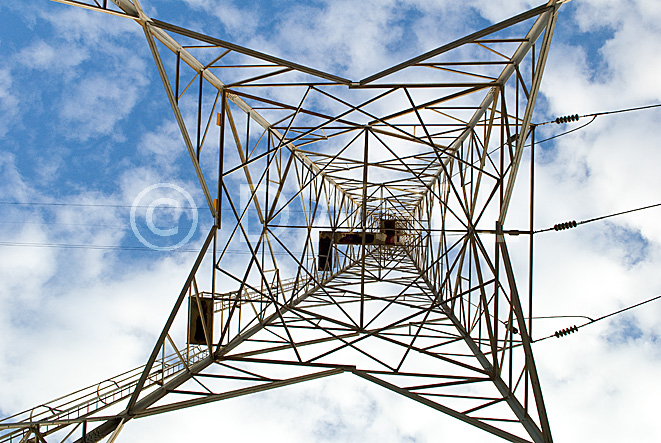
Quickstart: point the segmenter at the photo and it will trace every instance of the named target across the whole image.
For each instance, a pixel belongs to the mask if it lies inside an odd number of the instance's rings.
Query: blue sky
[[[199,210],[199,227],[185,248],[172,252],[148,251],[130,229],[130,207],[142,190],[161,182],[174,183],[189,194],[198,207],[205,203],[140,26],[130,21],[43,0],[0,3],[0,251],[0,412],[5,416],[143,364],[195,255],[210,222],[208,211]],[[360,8],[348,1],[283,2],[179,1],[143,1],[147,15],[355,80],[537,5],[529,1],[368,1]],[[127,441],[178,441],[209,433],[191,422],[222,419],[233,424],[222,438],[260,441],[268,436],[283,441],[445,441],[460,432],[464,441],[501,441],[347,375],[128,424],[122,436]],[[534,346],[555,441],[655,442],[653,407],[661,391],[655,379],[661,367],[658,344],[660,305],[649,304],[618,320],[600,322],[562,339],[547,340]],[[534,122],[569,114],[606,111],[661,102],[661,63],[656,42],[661,40],[661,6],[650,0],[613,1],[573,0],[562,7]],[[600,117],[585,129],[542,145],[537,158],[536,224],[540,229],[571,219],[580,220],[660,202],[657,139],[661,110],[650,110]],[[659,208],[557,233],[539,234],[535,244],[536,314],[599,316],[661,294]],[[176,223],[186,233],[193,219],[184,195],[163,191],[162,198],[176,198],[183,208],[158,220],[164,230]],[[571,326],[560,320],[539,320],[532,335]],[[18,246],[19,242],[47,245],[104,245],[111,249]],[[565,127],[547,124],[540,134],[552,136]]]

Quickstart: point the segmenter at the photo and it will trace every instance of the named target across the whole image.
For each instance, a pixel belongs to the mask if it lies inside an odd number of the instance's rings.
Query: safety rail
[[[145,367],[141,366],[109,379],[30,409],[0,420],[0,443],[22,442],[30,430],[29,423],[39,427],[41,435],[48,435],[71,424],[79,422],[81,418],[91,417],[98,412],[115,404],[129,397],[132,393]],[[195,346],[194,351],[185,363],[175,353],[155,362],[145,384],[145,388],[161,385],[168,379],[187,369],[187,367],[207,357],[209,349]]]
[[[261,302],[260,298],[263,294],[258,291],[249,291],[244,289],[243,296],[239,297],[239,290],[221,294],[216,293],[214,296],[214,312],[219,312],[230,307],[230,303],[233,302],[239,301],[239,304],[244,304],[254,302]],[[290,279],[284,280],[280,283],[276,283],[271,286],[272,292],[285,292],[295,288],[297,281],[301,290],[303,289],[314,280],[310,279],[292,278]],[[208,292],[203,292],[200,294],[209,296],[212,294]]]
[[[32,427],[38,427],[41,435],[49,435],[72,424],[79,423],[86,417],[92,418],[95,414],[128,398],[133,392],[145,367],[141,366],[114,377],[43,404],[0,420],[0,443],[23,442]],[[187,369],[187,367],[207,357],[209,348],[195,345],[185,364],[176,352],[155,362],[145,384],[144,390],[163,383],[168,379]],[[260,301],[261,292],[243,290],[243,297],[238,297],[238,291],[214,295],[214,311],[218,312],[227,308],[229,303],[239,300],[240,304]],[[272,291],[282,293],[293,289],[298,285],[302,291],[308,285],[313,283],[313,279],[292,279],[275,282],[271,288]],[[203,292],[200,294],[210,296],[211,293]]]

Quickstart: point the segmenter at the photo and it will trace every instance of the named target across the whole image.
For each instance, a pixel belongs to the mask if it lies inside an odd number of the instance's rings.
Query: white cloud
[[[53,250],[42,250],[26,249],[19,246],[13,247],[3,247],[2,255],[0,255],[0,268],[2,272],[1,277],[3,281],[3,291],[4,295],[13,294],[18,295],[17,302],[30,301],[31,307],[34,309],[43,285],[55,274],[56,266],[54,262],[55,256]],[[44,232],[34,226],[28,225],[18,231],[10,238],[3,238],[4,242],[8,240],[20,243],[42,243],[48,240]],[[8,297],[5,302],[9,303],[12,299]]]
[[[121,75],[112,79],[99,75],[81,79],[72,87],[72,91],[63,97],[60,112],[63,122],[68,127],[64,131],[68,137],[85,141],[94,137],[113,134],[118,122],[128,116],[140,98],[140,86],[144,85],[144,80],[135,80],[129,75]]]
[[[12,82],[11,71],[8,69],[0,69],[0,137],[4,136],[10,128],[10,123],[19,113],[19,99],[12,88]]]
[[[142,30],[131,20],[97,13],[80,8],[69,8],[56,5],[55,7],[45,8],[40,8],[37,13],[39,19],[58,30],[58,37],[68,42],[82,42],[103,51],[111,38],[125,38],[142,34]]]
[[[212,1],[192,0],[185,0],[185,3],[194,9],[203,11],[215,17],[222,25],[227,33],[231,35],[235,38],[248,36],[255,32],[259,25],[259,19],[261,11],[239,6],[236,6],[235,2],[231,0],[216,0]]]
[[[513,1],[503,0],[487,2],[476,0],[469,3],[472,7],[479,11],[482,16],[487,20],[493,22],[499,22],[508,18],[526,11],[540,5],[541,2],[533,0],[521,0]]]
[[[45,74],[43,79],[49,87],[38,91],[42,103],[46,94],[51,95],[55,90],[61,93],[59,100],[61,104],[58,113],[60,130],[67,138],[84,141],[101,136],[112,135],[121,139],[121,134],[116,130],[118,122],[127,117],[144,97],[143,89],[147,84],[147,63],[131,45],[140,34],[139,28],[129,21],[76,8],[57,8],[50,11],[40,11],[36,13],[42,21],[50,24],[55,33],[48,41],[38,37],[15,54],[12,61],[15,65],[25,67],[30,70]],[[82,67],[83,63],[92,64],[103,68],[90,75]],[[147,47],[140,38],[140,49],[146,55]]]
[[[155,131],[151,131],[144,134],[138,148],[142,152],[152,160],[164,166],[170,165],[173,166],[177,164],[181,156],[187,153],[181,134],[178,127],[174,121],[165,121]]]
[[[0,173],[3,179],[0,183],[0,190],[2,191],[2,195],[9,200],[20,201],[30,197],[31,191],[29,182],[27,184],[16,167],[16,156],[8,152],[0,152]]]
[[[33,69],[46,70],[53,72],[64,73],[78,66],[90,57],[90,51],[83,46],[73,43],[62,43],[57,46],[49,44],[44,41],[39,39],[23,49],[16,56],[18,62]]]

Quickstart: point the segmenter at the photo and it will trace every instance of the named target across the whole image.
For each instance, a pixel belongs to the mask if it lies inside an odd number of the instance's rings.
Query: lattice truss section
[[[531,141],[531,117],[560,3],[553,1],[357,82],[283,60],[146,17],[137,3],[121,0],[111,3],[60,1],[131,18],[142,26],[210,211],[215,221],[146,365],[112,379],[0,421],[1,442],[65,441],[96,442],[108,436],[112,442],[128,420],[337,374],[349,372],[513,442],[552,442],[530,344],[527,290],[519,294],[507,247],[507,238],[530,230],[503,228],[523,152]],[[351,245],[333,240],[321,263],[321,232],[356,234]],[[386,220],[398,235],[390,244],[371,240],[383,232]]]

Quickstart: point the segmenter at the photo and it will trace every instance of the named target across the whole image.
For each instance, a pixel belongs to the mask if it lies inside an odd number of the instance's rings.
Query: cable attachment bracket
[[[579,328],[575,325],[572,326],[558,331],[557,330],[554,334],[555,337],[558,338],[568,335],[577,331],[578,329]]]

